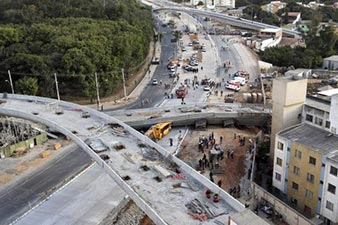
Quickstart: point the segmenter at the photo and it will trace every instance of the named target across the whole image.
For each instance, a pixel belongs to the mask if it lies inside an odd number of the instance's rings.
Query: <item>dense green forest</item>
[[[58,74],[60,94],[93,98],[95,95],[95,87],[94,72],[98,73],[101,95],[111,95],[121,82],[121,69],[124,68],[128,77],[142,64],[149,51],[149,47],[153,32],[153,22],[151,14],[151,9],[137,4],[135,0],[42,0],[0,0],[0,81],[8,80],[7,70],[10,70],[17,90],[24,90],[25,85],[30,86],[38,84],[39,88],[30,94],[37,94],[45,96],[55,96],[54,72]],[[10,85],[5,82],[0,82],[0,90],[10,92]]]

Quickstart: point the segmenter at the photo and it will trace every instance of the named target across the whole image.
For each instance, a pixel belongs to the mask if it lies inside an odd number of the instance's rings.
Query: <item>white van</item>
[[[242,77],[234,77],[235,82],[236,81],[239,81],[242,86],[245,85],[246,81],[246,79]]]

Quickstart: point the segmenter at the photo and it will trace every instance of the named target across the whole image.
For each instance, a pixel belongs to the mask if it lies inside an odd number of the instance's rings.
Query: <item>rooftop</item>
[[[247,209],[243,211],[231,217],[231,218],[236,224],[247,225],[261,225],[265,223],[265,221],[261,218],[256,216],[253,212],[248,209]]]
[[[325,90],[325,91],[318,92],[319,95],[323,95],[326,96],[331,97],[336,94],[338,94],[338,88],[334,88],[336,89]]]
[[[292,17],[296,17],[302,13],[299,12],[289,12],[288,11],[287,16]]]
[[[283,30],[280,28],[263,28],[265,29],[261,29],[260,32],[277,32]]]
[[[325,155],[335,150],[338,150],[338,136],[326,131],[308,124],[303,124],[296,127],[289,128],[284,130],[279,133],[279,136],[295,142],[310,148],[318,152],[323,155]]]
[[[323,59],[325,60],[338,61],[338,55],[333,55],[331,56]]]
[[[305,105],[308,106],[325,111],[326,112],[330,112],[330,102],[322,99],[320,98],[314,97],[310,97],[308,95],[305,101]]]

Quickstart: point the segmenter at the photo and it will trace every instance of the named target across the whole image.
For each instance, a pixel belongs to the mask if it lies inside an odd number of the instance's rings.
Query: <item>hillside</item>
[[[57,73],[61,95],[69,95],[81,97],[95,97],[95,87],[94,72],[99,74],[100,89],[101,95],[106,96],[112,94],[121,81],[121,68],[125,69],[127,76],[134,72],[142,63],[147,55],[153,32],[153,25],[150,7],[146,8],[137,4],[135,0],[57,0],[1,0],[0,8],[0,80],[8,79],[7,70],[11,71],[16,90],[30,94],[37,94],[47,96],[55,96],[53,74]],[[0,82],[0,91],[10,91],[9,84],[4,82]],[[30,88],[28,92],[25,88],[38,85],[38,89]],[[37,93],[30,93],[33,89]]]

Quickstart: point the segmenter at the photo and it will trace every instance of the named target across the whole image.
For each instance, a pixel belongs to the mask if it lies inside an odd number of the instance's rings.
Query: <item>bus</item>
[[[145,134],[147,136],[153,139],[161,140],[159,139],[161,139],[171,131],[172,126],[173,122],[171,121],[166,121],[168,122],[164,122],[153,125]]]

